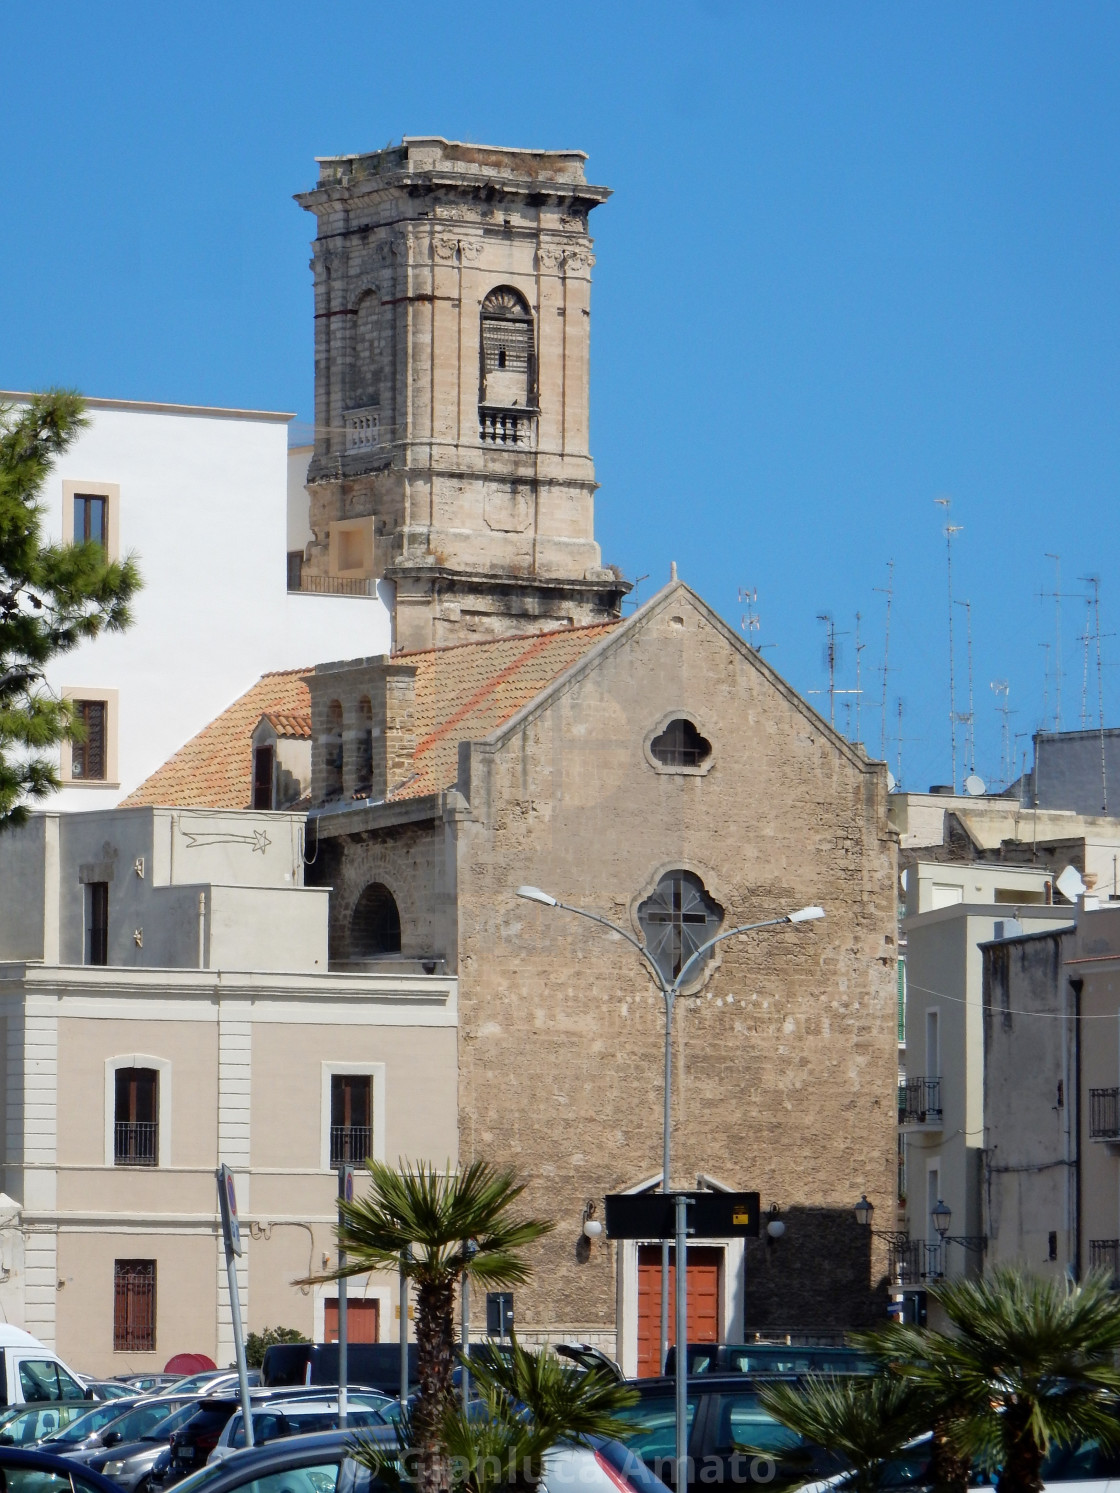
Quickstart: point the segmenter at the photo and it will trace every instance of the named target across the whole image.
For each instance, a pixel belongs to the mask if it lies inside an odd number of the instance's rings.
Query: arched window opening
[[[511,287],[498,287],[486,296],[481,309],[481,375],[480,406],[487,411],[528,411],[536,408],[535,356],[532,313],[524,297]],[[494,425],[492,416],[489,422],[482,420],[483,439],[499,439],[491,433]],[[513,437],[503,436],[519,444],[516,433],[518,426],[516,419],[512,425]]]
[[[673,981],[700,947],[717,934],[723,920],[723,908],[710,897],[699,877],[689,872],[677,870],[667,873],[660,879],[653,893],[638,908],[638,921],[644,936],[647,949],[666,981]],[[691,966],[686,984],[697,978],[710,957],[710,951]]]
[[[327,725],[323,743],[324,749],[325,779],[324,796],[327,801],[341,798],[343,790],[343,714],[341,702],[335,700],[330,702],[327,713]]]
[[[401,949],[401,932],[399,912],[393,895],[383,883],[371,882],[362,892],[352,914],[350,929],[351,955],[356,958],[369,958],[381,955],[399,953]]]
[[[368,290],[359,299],[354,320],[355,338],[351,382],[350,406],[377,406],[380,401],[380,300],[375,290]]]
[[[361,697],[358,708],[359,726],[356,747],[355,778],[355,795],[368,795],[372,789],[373,767],[373,739],[372,706],[369,697]]]
[[[656,761],[663,765],[673,767],[693,767],[701,765],[711,754],[711,743],[701,734],[692,721],[686,718],[677,718],[670,721],[659,735],[655,736],[650,743],[650,752]]]

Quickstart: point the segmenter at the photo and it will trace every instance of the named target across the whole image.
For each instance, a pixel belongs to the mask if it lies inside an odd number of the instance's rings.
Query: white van
[[[0,1322],[0,1405],[92,1399],[77,1375],[42,1343],[27,1332]]]

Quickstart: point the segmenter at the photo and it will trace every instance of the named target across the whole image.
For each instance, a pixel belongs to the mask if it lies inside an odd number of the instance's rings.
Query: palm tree
[[[562,1441],[586,1442],[592,1436],[616,1437],[634,1433],[635,1421],[620,1414],[638,1402],[638,1392],[599,1368],[586,1371],[564,1364],[551,1352],[526,1350],[514,1339],[508,1352],[495,1351],[471,1364],[482,1398],[482,1407],[464,1408],[457,1399],[443,1422],[444,1441],[451,1459],[453,1486],[462,1493],[491,1493],[496,1488],[536,1488],[541,1480],[545,1453]]]
[[[455,1361],[454,1304],[456,1286],[468,1267],[472,1279],[488,1286],[506,1287],[524,1283],[530,1272],[521,1251],[553,1228],[549,1221],[515,1216],[513,1209],[525,1186],[511,1171],[498,1170],[484,1162],[473,1162],[461,1172],[441,1171],[430,1165],[402,1163],[398,1171],[379,1161],[369,1160],[369,1191],[339,1205],[341,1218],[335,1232],[340,1250],[346,1253],[346,1266],[315,1279],[322,1281],[364,1274],[372,1270],[402,1270],[416,1292],[416,1327],[419,1391],[411,1418],[418,1493],[434,1493],[450,1484],[442,1427],[455,1406],[453,1375]]]
[[[1096,1437],[1106,1449],[1120,1445],[1120,1372],[1113,1363],[1120,1346],[1120,1300],[1110,1287],[1109,1275],[1093,1273],[1081,1285],[1061,1279],[1042,1279],[1002,1266],[988,1275],[941,1284],[931,1290],[952,1326],[948,1334],[898,1325],[882,1333],[881,1342],[893,1369],[931,1395],[931,1405],[951,1408],[947,1437],[961,1456],[999,1469],[998,1493],[1040,1493],[1042,1460],[1052,1443],[1069,1444]]]
[[[875,1493],[886,1464],[910,1440],[927,1428],[922,1398],[914,1385],[898,1375],[884,1373],[840,1378],[811,1375],[803,1385],[776,1384],[759,1390],[760,1404],[781,1423],[807,1440],[839,1455],[852,1465],[851,1486],[859,1493]]]

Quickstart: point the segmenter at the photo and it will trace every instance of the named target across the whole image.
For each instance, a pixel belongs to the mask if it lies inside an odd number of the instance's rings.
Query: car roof
[[[0,1471],[6,1466],[27,1468],[53,1472],[68,1480],[71,1474],[87,1482],[102,1493],[119,1493],[118,1486],[87,1466],[79,1466],[71,1459],[35,1450],[3,1446],[0,1450]]]
[[[344,1430],[329,1430],[269,1441],[260,1446],[238,1450],[220,1462],[221,1472],[206,1479],[205,1486],[207,1493],[221,1493],[222,1488],[237,1485],[268,1473],[313,1464],[325,1454],[337,1453],[342,1459],[350,1454],[351,1432]],[[395,1436],[395,1432],[386,1426],[384,1432]],[[376,1439],[378,1428],[371,1428]]]
[[[754,1387],[782,1381],[802,1380],[803,1375],[788,1372],[772,1374],[760,1373],[745,1373],[729,1371],[688,1375],[688,1388],[709,1393]],[[626,1381],[627,1387],[636,1389],[641,1393],[668,1393],[674,1390],[676,1382],[675,1376],[667,1375]]]

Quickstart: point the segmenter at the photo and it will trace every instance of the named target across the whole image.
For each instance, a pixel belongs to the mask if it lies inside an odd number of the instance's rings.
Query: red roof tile
[[[143,805],[239,809],[251,807],[252,781],[252,732],[264,713],[287,719],[307,719],[310,734],[310,697],[304,681],[308,668],[267,674],[178,751],[122,801],[122,806]]]
[[[395,799],[413,798],[446,789],[456,782],[459,741],[483,738],[515,714],[619,624],[611,622],[538,634],[510,636],[394,655],[394,662],[415,666],[415,726],[418,737],[410,774],[389,795]],[[251,733],[264,714],[282,736],[310,736],[310,701],[304,679],[309,669],[266,675],[127,797],[123,804],[244,809],[251,803]]]

